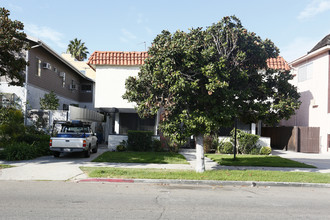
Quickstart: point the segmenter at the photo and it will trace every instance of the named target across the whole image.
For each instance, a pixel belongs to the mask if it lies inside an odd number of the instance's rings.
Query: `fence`
[[[296,126],[294,127],[266,127],[262,128],[262,136],[269,137],[271,138],[271,147],[275,149],[283,149],[297,152],[310,153],[319,153],[319,147],[320,127],[304,127]]]

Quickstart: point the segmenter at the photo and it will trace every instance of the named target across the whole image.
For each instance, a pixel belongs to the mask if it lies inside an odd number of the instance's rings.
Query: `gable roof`
[[[51,54],[57,59],[61,62],[63,63],[71,69],[78,75],[83,78],[90,81],[94,82],[94,80],[86,76],[82,73],[75,67],[71,64],[65,59],[58,54],[46,44],[42,41],[31,36],[27,36],[27,40],[31,42],[36,46],[37,45],[41,46],[43,48]]]
[[[270,69],[281,70],[289,70],[291,69],[287,62],[285,61],[283,57],[279,56],[276,58],[269,58],[267,61],[267,65]]]
[[[313,47],[308,53],[311,53],[323,47],[330,45],[330,34],[326,36]]]
[[[87,63],[89,66],[102,65],[110,65],[131,66],[142,65],[144,64],[144,60],[148,57],[148,53],[146,52],[124,52],[104,51],[95,51],[90,57]]]
[[[87,64],[93,68],[95,71],[95,66],[98,65],[104,65],[135,66],[139,66],[144,64],[144,60],[148,57],[148,52],[124,52],[104,51],[95,51],[90,57],[88,60]],[[290,68],[287,62],[280,56],[276,58],[271,58],[267,60],[267,64],[269,68],[279,70],[290,70]]]

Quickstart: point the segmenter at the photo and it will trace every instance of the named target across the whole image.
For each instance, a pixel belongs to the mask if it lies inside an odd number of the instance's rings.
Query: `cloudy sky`
[[[154,38],[163,30],[168,30],[172,32],[179,30],[188,31],[189,28],[206,27],[220,20],[223,16],[236,15],[247,29],[256,33],[264,39],[269,38],[280,48],[281,54],[287,61],[292,61],[307,53],[317,42],[330,33],[330,0],[279,0],[275,1],[265,0],[170,0],[163,1],[151,0],[123,0],[119,1],[109,0],[97,0],[91,1],[79,0],[0,0],[0,6],[10,10],[12,20],[18,20],[24,23],[26,33],[45,42],[58,53],[65,52],[69,41],[75,38],[81,39],[88,48],[89,52],[100,51],[143,51],[150,46]]]

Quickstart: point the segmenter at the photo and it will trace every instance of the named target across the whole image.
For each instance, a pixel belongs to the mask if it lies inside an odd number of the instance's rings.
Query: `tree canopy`
[[[13,21],[9,18],[10,12],[4,8],[0,8],[0,77],[3,76],[9,81],[10,85],[17,85],[22,86],[24,82],[24,76],[22,73],[28,63],[27,62],[23,54],[25,49],[26,51],[29,47],[29,46],[26,40],[26,35],[23,31],[24,25],[19,21]]]
[[[123,97],[137,104],[137,112],[143,117],[156,114],[161,108],[163,116],[159,127],[165,135],[176,141],[192,135],[207,134],[220,128],[232,125],[234,116],[246,123],[255,122],[259,120],[269,124],[274,124],[284,118],[289,118],[300,105],[298,92],[295,87],[288,82],[293,76],[287,71],[279,71],[268,68],[266,59],[278,57],[279,50],[270,39],[263,40],[254,33],[245,29],[237,17],[227,17],[205,29],[200,28],[192,29],[188,32],[178,31],[172,34],[168,31],[164,31],[155,38],[148,52],[149,56],[140,70],[138,77],[129,77],[126,81],[126,92]]]
[[[88,49],[85,45],[85,44],[86,43],[82,42],[76,38],[73,40],[71,40],[69,44],[67,49],[67,53],[70,53],[76,60],[81,61],[85,60],[87,58],[87,54],[89,54]]]

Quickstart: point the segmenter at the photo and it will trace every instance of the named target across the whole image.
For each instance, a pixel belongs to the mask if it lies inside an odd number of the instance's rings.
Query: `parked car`
[[[87,122],[77,121],[54,121],[53,128],[53,134],[56,129],[56,125],[61,125],[60,131],[56,135],[52,135],[49,143],[50,149],[53,153],[54,157],[59,157],[61,153],[84,152],[84,157],[90,157],[91,153],[96,153],[98,150],[98,140],[96,134],[92,131],[91,127],[91,123]]]

